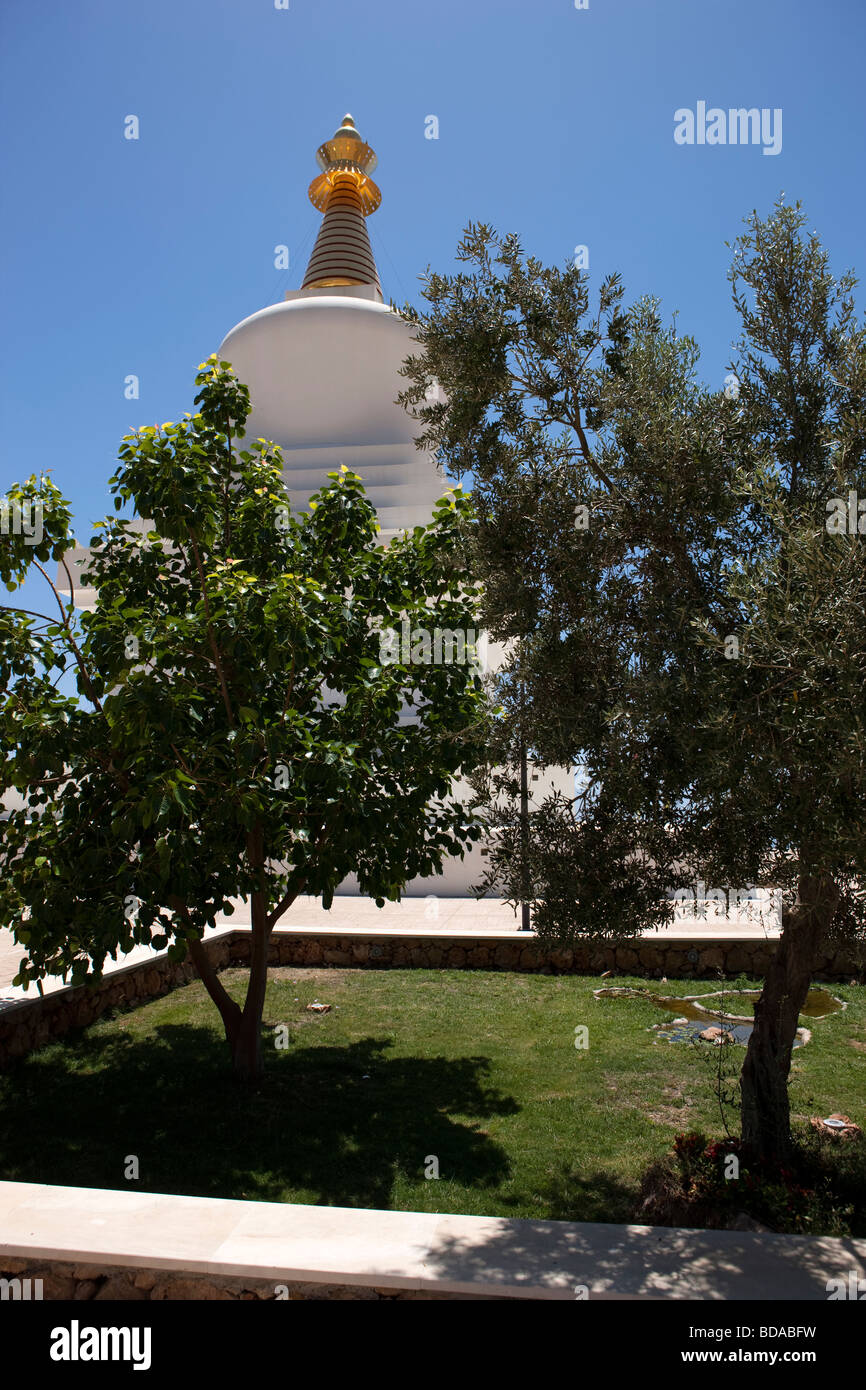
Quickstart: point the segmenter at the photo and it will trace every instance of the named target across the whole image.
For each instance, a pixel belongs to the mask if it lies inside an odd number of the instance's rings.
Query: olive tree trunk
[[[808,992],[820,947],[829,928],[838,902],[838,891],[829,876],[802,876],[799,881],[797,903],[784,913],[780,940],[767,970],[762,993],[755,1006],[755,1021],[741,1075],[742,1140],[751,1153],[774,1164],[789,1158],[791,1143],[788,1079],[799,1016]]]

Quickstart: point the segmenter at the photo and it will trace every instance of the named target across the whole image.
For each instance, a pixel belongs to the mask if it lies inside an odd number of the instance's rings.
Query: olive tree
[[[468,562],[484,585],[483,622],[512,655],[498,682],[506,716],[495,728],[496,768],[479,779],[481,799],[501,827],[488,875],[516,898],[528,893],[540,937],[567,943],[579,937],[618,940],[672,920],[671,891],[696,880],[772,889],[781,895],[783,932],[766,977],[741,1077],[743,1138],[755,1152],[778,1159],[791,1144],[787,1082],[797,1021],[814,970],[830,940],[863,932],[866,873],[866,332],[854,309],[854,276],[832,277],[826,252],[797,208],[780,202],[766,219],[754,214],[732,246],[730,281],[741,328],[728,378],[710,387],[701,380],[697,342],[663,320],[657,299],[644,298],[626,308],[619,276],[605,278],[594,302],[582,270],[547,268],[488,226],[469,226],[459,249],[456,275],[426,274],[424,310],[405,309],[421,347],[403,369],[409,383],[401,397],[423,424],[419,439],[459,476],[472,471],[478,522],[463,530]],[[551,795],[524,815],[516,798],[522,748],[539,764],[579,767],[574,797]]]

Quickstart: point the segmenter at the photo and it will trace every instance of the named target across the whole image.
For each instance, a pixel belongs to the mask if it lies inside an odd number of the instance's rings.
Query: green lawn
[[[648,986],[648,981],[488,972],[284,968],[273,972],[264,1015],[270,1026],[288,1024],[291,1043],[285,1051],[268,1044],[266,1080],[249,1093],[232,1080],[216,1012],[198,982],[55,1043],[0,1075],[0,1178],[126,1189],[125,1157],[139,1156],[141,1190],[294,1202],[615,1222],[629,1219],[642,1173],[681,1130],[701,1128],[711,1136],[723,1136],[710,1073],[716,1049],[655,1040],[649,1026],[670,1017],[639,998],[594,1000],[592,990],[602,984]],[[866,987],[832,986],[848,1009],[812,1024],[814,1041],[793,1056],[792,1110],[800,1117],[842,1110],[866,1129]],[[679,996],[718,988],[715,982],[673,981],[662,992]],[[232,970],[221,977],[240,998],[244,972]],[[304,1012],[314,998],[335,1006],[327,1016]],[[574,1048],[576,1025],[589,1027],[589,1049]],[[428,1156],[439,1158],[439,1181],[423,1177]]]

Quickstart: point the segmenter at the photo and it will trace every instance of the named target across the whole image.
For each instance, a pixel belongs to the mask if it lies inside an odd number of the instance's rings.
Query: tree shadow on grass
[[[265,1084],[247,1089],[230,1077],[225,1043],[209,1028],[174,1024],[160,1026],[146,1038],[80,1035],[25,1059],[0,1078],[0,1179],[227,1197],[388,1208],[397,1172],[422,1179],[427,1155],[437,1156],[442,1173],[464,1185],[491,1188],[510,1176],[506,1151],[472,1126],[474,1121],[518,1112],[518,1103],[487,1084],[490,1062],[485,1057],[388,1057],[391,1040],[369,1037],[348,1045],[293,1046],[268,1055]],[[128,1182],[123,1170],[132,1154],[139,1159],[140,1181]]]
[[[543,1189],[542,1193],[549,1216],[554,1220],[599,1223],[627,1223],[634,1220],[633,1213],[638,1193],[636,1188],[625,1183],[615,1176],[602,1170],[576,1173],[569,1165],[562,1165],[560,1169]]]

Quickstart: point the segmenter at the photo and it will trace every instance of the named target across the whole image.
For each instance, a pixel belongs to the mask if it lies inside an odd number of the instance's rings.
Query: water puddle
[[[754,1025],[752,1015],[735,1015],[724,1008],[713,1010],[698,1001],[720,999],[729,1005],[734,997],[760,997],[761,990],[715,991],[700,995],[680,997],[662,995],[631,987],[612,987],[594,990],[594,997],[638,997],[674,1015],[670,1022],[653,1025],[653,1029],[672,1041],[700,1039],[715,1045],[733,1043],[746,1046]],[[801,1017],[817,1020],[845,1008],[845,1004],[823,988],[814,988],[809,991],[801,1012]],[[800,1026],[797,1031],[793,1048],[804,1046],[811,1038],[810,1029]]]

